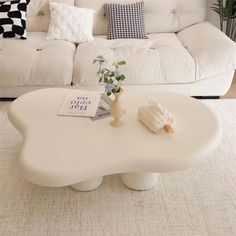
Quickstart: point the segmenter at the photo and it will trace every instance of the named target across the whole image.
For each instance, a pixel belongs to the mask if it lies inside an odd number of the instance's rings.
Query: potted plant
[[[236,41],[236,0],[217,0],[217,2],[213,4],[212,9],[212,10],[218,14],[219,14],[220,20],[220,27],[222,31],[226,33],[226,35],[232,39],[232,40]]]
[[[121,122],[121,117],[122,117],[124,113],[124,109],[122,107],[120,103],[120,97],[123,91],[122,87],[122,83],[125,79],[126,78],[124,74],[122,74],[119,68],[127,63],[125,62],[127,61],[114,61],[112,65],[114,70],[106,68],[104,66],[107,62],[104,58],[103,56],[98,56],[94,59],[93,64],[98,64],[98,67],[97,76],[99,79],[99,83],[101,83],[105,84],[105,92],[109,97],[113,94],[115,98],[114,99],[111,104],[110,110],[113,117],[113,121],[111,121],[111,125],[114,127],[120,127],[124,124],[122,120]]]

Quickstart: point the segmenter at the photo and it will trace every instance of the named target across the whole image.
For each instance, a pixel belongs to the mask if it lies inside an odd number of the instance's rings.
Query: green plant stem
[[[223,30],[223,0],[218,0],[219,11],[220,19],[220,26],[222,32]]]
[[[223,26],[223,18],[224,17],[220,16],[220,25],[221,31],[224,31]]]
[[[229,37],[231,38],[232,37],[233,29],[233,21],[235,21],[231,18],[230,17],[230,21],[229,32]]]
[[[236,18],[234,18],[233,21],[231,29],[231,35],[230,35],[232,40],[236,41]]]
[[[236,39],[236,21],[234,9],[236,2],[235,2],[236,0],[217,0],[216,3],[214,3],[212,8],[214,12],[215,12],[219,15],[220,21],[220,27],[221,31],[225,32],[225,34],[233,40],[235,41]]]
[[[230,28],[231,20],[228,16],[227,18],[226,25],[226,35],[229,36],[230,36],[230,30],[231,26]]]

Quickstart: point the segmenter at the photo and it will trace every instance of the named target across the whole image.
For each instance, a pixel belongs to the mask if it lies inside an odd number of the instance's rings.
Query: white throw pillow
[[[65,40],[70,41],[76,43],[80,43],[89,41],[93,40],[92,29],[93,31],[93,18],[95,11],[91,9],[80,8],[62,3],[50,2],[50,23],[47,38],[49,40]]]

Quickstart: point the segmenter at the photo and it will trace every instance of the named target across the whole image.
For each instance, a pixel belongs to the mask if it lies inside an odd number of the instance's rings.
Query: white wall
[[[212,4],[216,2],[216,0],[207,0],[208,8],[207,16],[207,20],[209,21],[216,26],[219,27],[219,17],[217,13],[213,12],[210,8],[212,5]]]

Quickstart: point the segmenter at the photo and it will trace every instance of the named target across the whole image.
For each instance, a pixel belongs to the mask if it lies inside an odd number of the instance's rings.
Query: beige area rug
[[[69,235],[85,236],[89,235],[106,236],[124,236],[128,235],[135,236],[141,235],[148,236],[229,236],[236,236],[236,100],[228,100],[212,101],[203,101],[208,105],[219,115],[224,131],[221,143],[217,150],[200,165],[192,169],[182,172],[161,175],[158,185],[153,189],[142,192],[132,191],[123,186],[118,175],[106,177],[103,185],[93,192],[83,193],[77,192],[68,187],[60,188],[48,188],[36,186],[21,178],[17,165],[16,159],[21,137],[8,121],[6,114],[8,103],[0,103],[0,236],[6,236],[11,235],[20,236],[34,235],[38,236],[45,235],[54,236]]]

